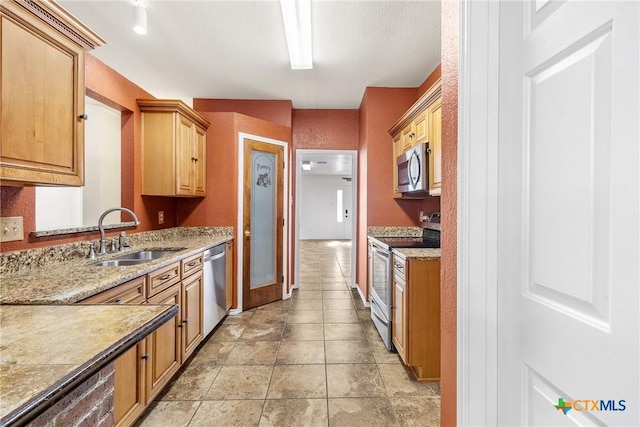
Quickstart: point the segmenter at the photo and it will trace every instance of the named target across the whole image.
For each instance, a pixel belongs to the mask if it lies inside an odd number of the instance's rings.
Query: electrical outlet
[[[8,217],[4,218],[0,218],[0,242],[19,241],[24,239],[23,217]]]
[[[164,222],[164,211],[158,211],[158,222],[159,224],[163,224]]]

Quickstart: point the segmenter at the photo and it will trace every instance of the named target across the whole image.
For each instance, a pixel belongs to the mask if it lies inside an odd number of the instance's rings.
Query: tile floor
[[[439,426],[440,392],[439,383],[417,383],[395,353],[389,353],[384,346],[357,291],[347,287],[349,272],[349,241],[303,241],[300,248],[301,272],[300,290],[295,290],[291,299],[268,304],[235,316],[228,316],[205,341],[175,379],[150,407],[136,425],[140,427],[177,426],[279,426]]]

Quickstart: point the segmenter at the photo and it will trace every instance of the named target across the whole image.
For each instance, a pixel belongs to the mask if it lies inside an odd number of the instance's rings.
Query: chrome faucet
[[[140,224],[139,220],[135,213],[131,210],[127,208],[121,207],[117,207],[115,208],[107,209],[100,217],[98,221],[98,226],[100,233],[100,247],[99,251],[96,255],[103,255],[107,253],[107,242],[103,225],[102,224],[105,217],[110,213],[116,211],[121,211],[129,213],[133,218],[136,226]]]

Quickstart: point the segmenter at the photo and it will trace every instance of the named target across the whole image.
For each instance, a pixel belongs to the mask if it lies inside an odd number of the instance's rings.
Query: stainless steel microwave
[[[422,143],[405,152],[397,157],[397,177],[398,191],[402,193],[414,193],[427,195],[429,188],[428,155],[429,151],[428,147],[428,143]]]

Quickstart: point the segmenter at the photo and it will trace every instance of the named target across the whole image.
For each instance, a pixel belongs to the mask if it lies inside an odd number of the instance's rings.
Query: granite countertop
[[[51,406],[79,384],[94,374],[178,313],[178,305],[61,305],[46,306],[38,305],[20,306],[2,305],[0,309],[0,335],[2,339],[0,347],[0,424],[8,425],[33,418]]]
[[[233,239],[231,234],[224,235],[171,235],[166,238],[155,239],[151,238],[137,242],[132,238],[132,247],[127,252],[155,249],[181,249],[167,256],[141,264],[126,266],[96,266],[91,264],[123,255],[125,251],[101,256],[94,260],[79,258],[53,263],[45,266],[12,273],[0,274],[0,304],[64,304],[77,302],[182,259]]]
[[[393,248],[392,252],[399,254],[406,259],[429,260],[440,260],[441,256],[441,248]]]
[[[422,227],[400,226],[368,226],[368,238],[375,240],[380,237],[407,238],[422,238]],[[392,250],[398,253],[405,258],[433,260],[441,258],[441,248],[392,248]],[[380,243],[384,245],[381,241]]]

